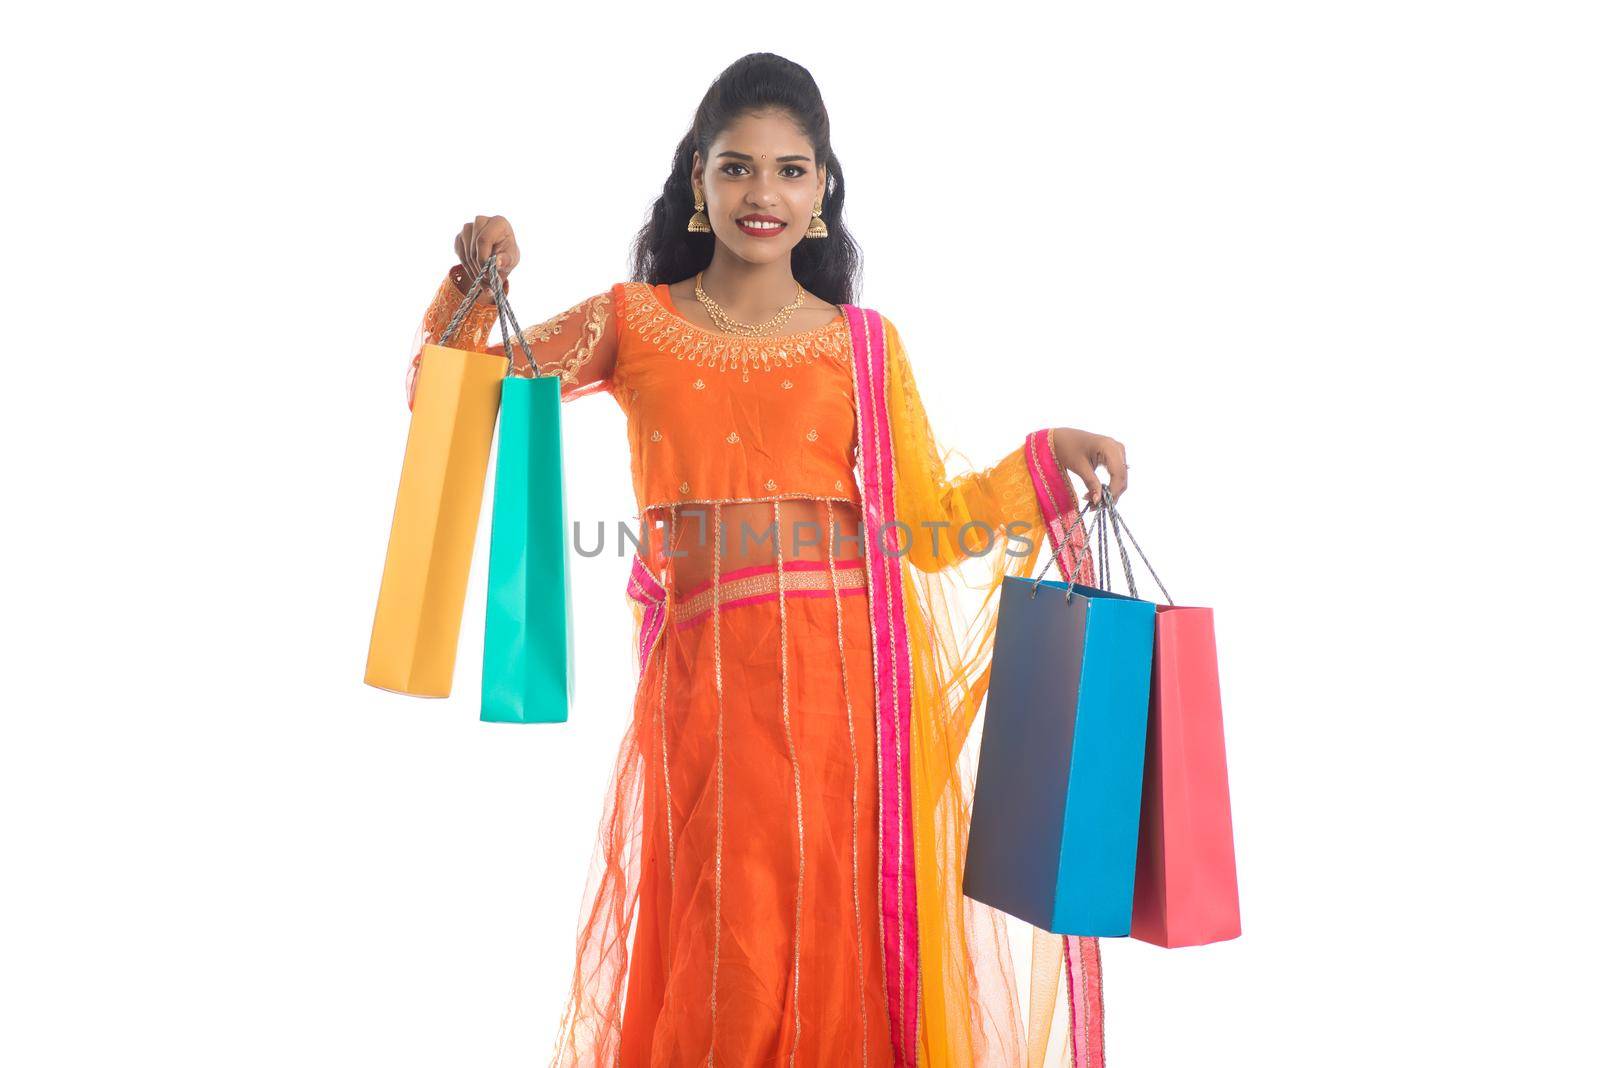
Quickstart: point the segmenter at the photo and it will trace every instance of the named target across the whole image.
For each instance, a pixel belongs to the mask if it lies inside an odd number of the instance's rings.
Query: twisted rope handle
[[[530,368],[532,377],[539,377],[540,373],[518,323],[503,290],[502,282],[493,257],[486,260],[488,278],[495,301],[501,329],[502,345],[509,359],[512,353],[510,338],[514,336]]]
[[[1101,576],[1109,575],[1109,546],[1107,540],[1107,527],[1115,538],[1130,596],[1138,597],[1131,561],[1123,540],[1124,533],[1171,606],[1175,602],[1115,506],[1109,487],[1101,483],[1100,504],[1093,506],[1096,513],[1092,520],[1092,526],[1085,525],[1087,557],[1093,562],[1096,540],[1099,546]],[[1081,524],[1091,507],[1086,501],[1061,539],[1061,547],[1052,552],[1038,575],[1032,581],[1030,596],[1034,595],[1053,561],[1067,584],[1066,596],[1069,600],[1076,583],[1077,566],[1069,576],[1060,560],[1060,553],[1070,546],[1070,534]],[[1084,556],[1080,556],[1079,564],[1083,564]]]
[[[1117,523],[1121,516],[1114,511],[1113,500],[1108,487],[1101,483],[1102,497],[1093,522],[1098,544],[1098,574],[1102,582],[1108,583],[1111,570],[1107,527],[1115,538],[1126,583],[1130,596],[1139,597],[1130,559],[1122,538],[1122,530]]]
[[[502,345],[509,357],[512,351],[511,340],[513,336],[532,370],[533,377],[538,377],[540,373],[503,290],[502,281],[496,265],[495,259],[492,255],[486,259],[472,285],[441,334],[437,344],[446,345],[459,329],[487,280],[494,299],[502,338]]]
[[[1087,512],[1087,504],[1077,510],[1072,523],[1062,535],[1060,548],[1052,550],[1038,576],[1032,579],[1030,597],[1035,596],[1039,586],[1053,561],[1057,565],[1058,572],[1067,583],[1066,597],[1070,600],[1073,588],[1076,584],[1076,574],[1086,559],[1092,564],[1092,552],[1081,555],[1071,575],[1067,574],[1065,566],[1061,561],[1061,553],[1071,547],[1071,534],[1082,524],[1084,516]]]
[[[1116,509],[1110,493],[1103,488],[1104,507],[1111,517],[1111,524],[1123,562],[1126,577],[1128,582],[1130,595],[1137,597],[1131,566],[1123,541],[1123,534],[1125,534],[1170,605],[1176,604],[1173,599],[1129,529],[1121,515]]]
[[[464,320],[467,313],[473,304],[495,263],[490,257],[484,264],[476,278],[442,333],[437,343],[444,346],[452,338]]]
[[[1107,540],[1107,534],[1103,510],[1095,509],[1091,529],[1093,536],[1093,543],[1090,552],[1099,556],[1099,568],[1096,572],[1097,581],[1104,583],[1109,581],[1109,558]]]

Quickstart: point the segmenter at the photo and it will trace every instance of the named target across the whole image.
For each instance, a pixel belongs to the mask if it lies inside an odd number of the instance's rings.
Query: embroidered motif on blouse
[[[749,381],[750,370],[766,371],[799,367],[820,359],[849,360],[851,341],[847,322],[843,315],[813,330],[773,337],[747,337],[722,334],[697,326],[666,308],[651,285],[640,282],[626,282],[622,325],[636,330],[641,336],[681,360],[718,371],[740,370],[743,381]],[[702,379],[693,383],[696,389],[704,388]],[[784,388],[791,387],[786,379]]]
[[[559,358],[540,364],[541,374],[556,373],[563,383],[576,384],[578,371],[591,359],[605,331],[611,300],[609,292],[586,299],[547,321],[523,331],[523,336],[533,343],[548,342],[562,333],[566,321],[579,313],[584,311],[584,319],[576,325],[578,334],[571,347]],[[527,375],[526,361],[519,351],[514,355],[512,373]]]

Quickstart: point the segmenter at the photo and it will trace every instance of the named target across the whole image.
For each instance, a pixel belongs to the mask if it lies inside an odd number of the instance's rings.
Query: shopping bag
[[[416,696],[445,697],[450,693],[466,590],[507,358],[447,347],[484,281],[487,270],[476,281],[438,342],[422,350],[407,441],[370,641],[364,681],[376,687]]]
[[[534,377],[508,376],[502,386],[494,491],[481,689],[481,722],[567,722],[574,686],[570,580],[562,449],[560,379],[553,375],[539,375],[508,305],[501,301],[502,333],[520,342]]]
[[[1126,936],[1130,931],[1155,613],[1154,603],[1073,582],[1047,580],[1007,576],[1002,584],[963,884],[964,894],[1053,933],[1086,936]]]
[[[1213,614],[1211,607],[1176,606],[1112,502],[1107,506],[1130,593],[1138,593],[1123,539],[1125,534],[1170,603],[1157,605],[1141,822],[1134,889],[1131,937],[1168,948],[1205,944],[1240,937],[1241,927]]]

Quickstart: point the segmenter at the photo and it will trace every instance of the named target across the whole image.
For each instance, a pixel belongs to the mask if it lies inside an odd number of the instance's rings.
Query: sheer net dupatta
[[[896,519],[910,527],[911,547],[900,562],[912,663],[911,812],[913,822],[920,990],[917,1065],[1100,1068],[1103,1064],[1102,996],[1098,939],[1055,935],[1033,927],[1028,1006],[1023,1010],[1006,925],[1022,923],[961,893],[979,741],[973,730],[988,687],[1001,584],[1006,575],[1030,576],[1046,542],[1083,581],[1094,582],[1081,527],[1061,546],[1077,507],[1076,496],[1056,461],[1051,430],[1038,430],[991,468],[953,470],[932,435],[901,340],[893,324],[884,319],[887,405],[893,450]]]
[[[630,938],[640,894],[645,756],[643,748],[651,727],[643,718],[649,702],[637,701],[615,758],[582,901],[572,981],[550,1064],[567,1068],[617,1065],[621,1059],[623,1010],[629,973]],[[626,593],[633,623],[629,647],[638,679],[664,626],[666,591],[635,555]]]

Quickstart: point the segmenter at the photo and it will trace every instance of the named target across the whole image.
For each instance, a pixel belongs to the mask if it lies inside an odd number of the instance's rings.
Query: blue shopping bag
[[[1007,576],[1002,583],[987,705],[981,740],[963,888],[966,895],[1050,932],[1083,936],[1126,936],[1130,934],[1140,818],[1156,607],[1152,602],[1077,583],[1042,579]]]
[[[499,417],[485,628],[480,720],[485,722],[566,723],[575,689],[569,564],[562,450],[560,379],[553,375],[539,375],[499,286],[497,275],[491,272],[491,286],[500,305],[502,334],[518,340],[535,377],[507,376],[503,381]]]

